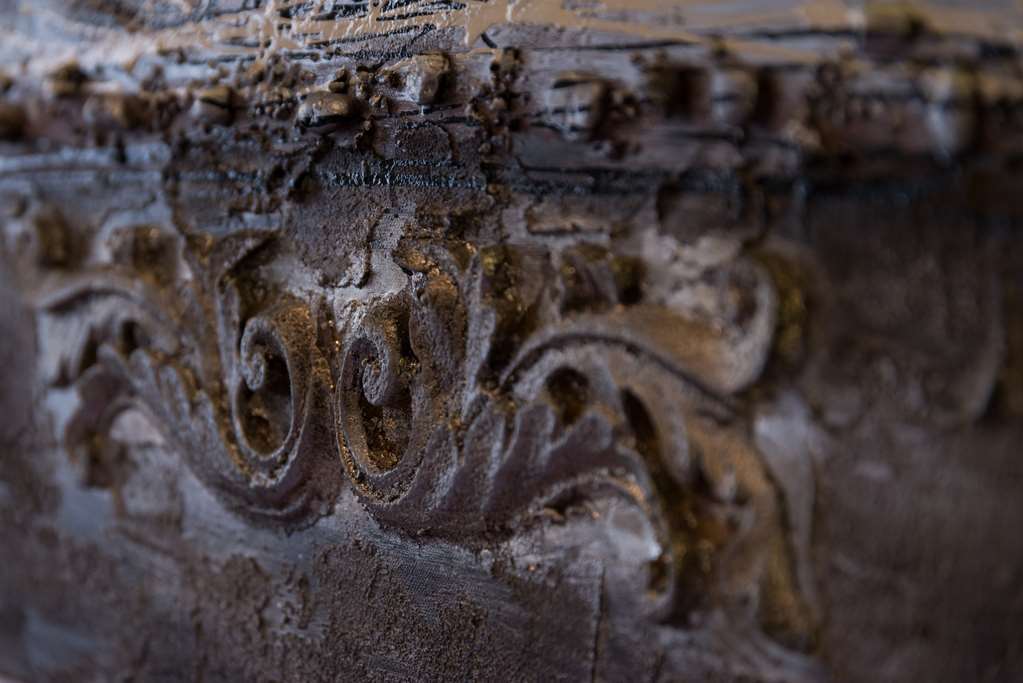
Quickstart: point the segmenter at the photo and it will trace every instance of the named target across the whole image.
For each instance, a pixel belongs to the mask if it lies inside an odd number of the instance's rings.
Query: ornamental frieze
[[[0,394],[0,534],[12,563],[0,582],[0,676],[18,680],[592,680],[735,681],[1014,680],[1023,664],[1017,645],[1023,548],[1010,531],[1018,525],[1023,366],[1017,172],[1023,116],[1017,9],[992,3],[790,3],[268,0],[29,2],[0,3],[0,330],[5,379]]]

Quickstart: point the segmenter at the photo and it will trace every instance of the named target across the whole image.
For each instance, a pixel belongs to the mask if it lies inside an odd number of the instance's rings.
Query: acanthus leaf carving
[[[421,254],[407,290],[362,315],[347,343],[337,394],[339,448],[356,490],[375,517],[406,532],[462,539],[498,537],[549,511],[607,495],[626,500],[644,513],[661,549],[648,563],[647,611],[653,616],[678,621],[714,594],[720,603],[754,606],[772,615],[772,627],[795,640],[808,640],[814,626],[810,607],[802,603],[783,539],[784,511],[741,418],[727,395],[753,381],[764,361],[764,349],[750,349],[746,338],[722,342],[721,335],[662,306],[595,303],[596,310],[564,315],[564,284],[544,277],[516,279],[515,274],[551,272],[550,254],[506,247],[477,251],[470,264],[452,275]],[[761,587],[753,598],[739,589],[750,584]],[[759,296],[758,303],[771,309],[770,293]],[[387,442],[381,434],[405,436]]]
[[[117,412],[137,403],[151,414],[203,482],[221,493],[228,506],[258,520],[304,523],[329,510],[344,476],[368,511],[382,524],[415,535],[432,535],[479,548],[595,500],[621,501],[639,511],[656,543],[647,561],[642,610],[654,619],[684,625],[707,604],[724,605],[741,619],[752,619],[791,643],[808,643],[814,628],[813,609],[803,601],[784,535],[784,510],[732,395],[755,379],[765,358],[763,327],[772,325],[773,294],[758,289],[745,328],[721,331],[665,303],[647,302],[638,294],[643,265],[597,247],[561,251],[511,245],[490,247],[455,241],[442,245],[404,244],[394,258],[407,274],[405,287],[350,309],[346,319],[330,322],[300,289],[278,281],[269,265],[285,251],[270,234],[254,232],[184,246],[192,276],[171,282],[120,277],[113,268],[102,267],[81,283],[77,293],[42,306],[42,318],[58,320],[78,306],[116,299],[110,320],[82,310],[86,319],[108,321],[91,329],[69,376],[79,394],[81,410],[69,420],[64,439],[71,454],[101,444]]]
[[[229,271],[267,237],[244,236],[228,242],[235,253],[230,260],[213,253],[211,275],[162,286],[140,277],[123,277],[110,267],[99,267],[81,277],[74,287],[43,302],[43,318],[53,332],[63,324],[80,325],[83,315],[87,328],[58,357],[67,356],[59,373],[78,388],[81,409],[68,420],[64,441],[73,453],[82,444],[99,443],[118,412],[134,405],[151,414],[203,482],[225,493],[228,504],[262,519],[300,520],[333,499],[339,479],[332,473],[324,447],[331,441],[323,426],[329,423],[329,372],[315,345],[315,325],[309,307],[292,296],[275,296],[272,302],[240,302]],[[95,313],[96,305],[110,312],[106,316]]]

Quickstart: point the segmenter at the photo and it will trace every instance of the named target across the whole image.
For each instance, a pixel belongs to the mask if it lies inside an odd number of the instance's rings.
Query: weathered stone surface
[[[1018,142],[1021,130],[1020,9],[1008,3],[644,2],[167,0],[0,1],[0,500],[0,674],[19,680],[322,680],[1013,681],[1023,677],[1023,460],[1023,270]]]

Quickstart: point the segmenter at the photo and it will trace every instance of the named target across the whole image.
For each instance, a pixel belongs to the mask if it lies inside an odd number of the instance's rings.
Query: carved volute
[[[1019,588],[1023,583],[1019,444],[1023,442],[1023,258],[1020,254],[1021,11],[1004,3],[783,2],[400,0],[0,0],[0,334],[5,371],[0,397],[0,536],[13,568],[0,579],[0,676],[19,680],[580,680],[737,681],[1014,680],[1023,673]]]

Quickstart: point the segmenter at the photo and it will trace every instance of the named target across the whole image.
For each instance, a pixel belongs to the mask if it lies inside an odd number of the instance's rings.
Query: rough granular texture
[[[1015,681],[1023,679],[1023,184],[1022,10],[1009,3],[608,0],[598,3],[513,0],[0,0],[0,677],[20,681],[652,680],[657,681]]]

